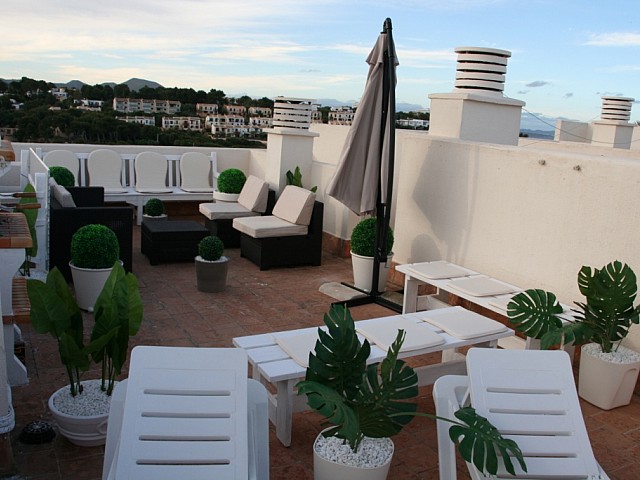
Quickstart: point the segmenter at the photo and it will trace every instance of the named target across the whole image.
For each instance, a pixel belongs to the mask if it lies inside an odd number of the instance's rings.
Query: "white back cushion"
[[[268,183],[252,175],[249,175],[242,189],[238,198],[238,203],[247,209],[255,212],[264,213],[267,207],[268,191]]]
[[[281,194],[273,210],[273,215],[292,223],[308,226],[310,222],[316,195],[309,190],[299,187],[291,185],[287,185]]]

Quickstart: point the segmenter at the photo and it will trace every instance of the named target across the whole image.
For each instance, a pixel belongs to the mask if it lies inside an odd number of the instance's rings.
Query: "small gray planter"
[[[226,287],[226,283],[228,267],[228,258],[225,256],[220,257],[220,259],[215,261],[205,261],[200,256],[196,256],[195,261],[197,280],[197,287],[199,291],[212,293],[224,291]]]

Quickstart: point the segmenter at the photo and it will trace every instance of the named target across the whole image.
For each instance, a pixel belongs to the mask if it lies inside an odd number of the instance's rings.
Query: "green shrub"
[[[72,237],[70,254],[73,265],[77,267],[93,269],[108,268],[112,267],[119,257],[119,245],[118,240],[114,232],[109,228],[103,225],[97,224],[90,224],[82,227],[77,230]]]
[[[144,212],[146,215],[155,217],[160,216],[165,213],[164,203],[158,198],[150,198],[144,206]]]
[[[222,255],[224,251],[224,245],[221,239],[216,236],[211,235],[204,238],[199,242],[198,247],[198,252],[202,259],[208,261],[215,261],[219,259]]]
[[[374,217],[369,217],[359,222],[353,229],[351,237],[351,249],[353,253],[363,256],[372,257],[375,255],[376,225],[378,220]],[[394,241],[394,234],[392,229],[390,226],[387,233],[387,249],[386,254],[389,255],[391,253]]]
[[[221,172],[217,179],[218,189],[221,193],[239,194],[241,191],[246,181],[246,176],[240,169],[231,168]]]
[[[73,187],[75,184],[75,179],[73,174],[70,170],[65,167],[61,166],[53,166],[49,168],[50,177],[53,177],[57,184],[64,187]]]

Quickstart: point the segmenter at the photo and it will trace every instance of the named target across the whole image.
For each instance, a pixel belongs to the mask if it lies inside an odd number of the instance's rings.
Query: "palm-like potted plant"
[[[584,344],[581,349],[578,392],[582,398],[603,409],[609,409],[629,404],[640,370],[640,354],[621,345],[632,325],[640,322],[640,306],[634,306],[637,292],[637,281],[635,273],[628,265],[616,260],[598,270],[584,265],[578,273],[578,286],[581,293],[586,299],[586,303],[576,302],[577,308],[573,313],[573,321],[567,321],[561,317],[564,308],[558,303],[555,294],[542,290],[528,290],[514,296],[508,306],[508,315],[515,328],[529,336],[540,340],[541,348],[545,349],[568,344]]]
[[[382,363],[366,364],[371,350],[368,340],[360,343],[349,310],[337,303],[323,319],[328,330],[317,329],[319,338],[309,359],[305,380],[297,384],[298,394],[306,394],[309,406],[324,417],[332,426],[322,431],[314,444],[314,472],[316,480],[350,478],[351,472],[358,471],[360,476],[364,467],[367,474],[355,478],[384,479],[387,475],[393,451],[393,444],[389,437],[398,433],[417,415],[451,422],[450,435],[465,460],[473,463],[480,470],[495,474],[497,470],[497,455],[501,456],[508,471],[513,473],[514,469],[510,456],[515,458],[526,472],[522,453],[514,441],[503,438],[487,419],[476,414],[474,408],[466,407],[455,413],[457,421],[417,411],[417,405],[413,400],[418,394],[417,375],[413,369],[398,357],[405,335],[401,329]],[[359,463],[363,455],[368,457],[366,466]],[[331,460],[327,458],[326,450],[332,450]],[[379,460],[375,468],[372,464],[372,458]]]
[[[228,258],[223,255],[224,251],[224,245],[221,239],[217,236],[209,235],[201,240],[198,245],[198,254],[195,258],[197,282],[197,287],[199,291],[208,292],[222,292],[226,287],[226,281],[228,269]]]
[[[119,258],[119,245],[118,240],[113,230],[104,225],[98,224],[90,224],[79,228],[72,237],[70,249],[70,266],[78,304],[81,309],[92,311],[96,300],[108,277],[114,264]]]
[[[150,198],[145,204],[143,210],[143,220],[145,221],[166,220],[168,217],[165,211],[164,203],[160,199],[156,198]]]
[[[240,170],[236,168],[229,168],[220,173],[217,179],[217,188],[213,194],[214,199],[218,201],[236,202],[243,187],[246,181],[246,175]]]
[[[369,217],[362,220],[356,225],[352,231],[350,243],[355,288],[365,291],[370,291],[372,286],[373,266],[376,244],[376,238],[377,222],[376,217]],[[392,250],[394,242],[394,234],[393,230],[390,226],[387,232],[387,250],[386,248],[387,261],[380,264],[378,287],[378,292],[382,292],[386,289],[386,285],[390,268],[391,260],[393,255]]]
[[[96,303],[95,321],[89,345],[84,345],[83,318],[79,306],[75,301],[63,276],[56,267],[50,271],[45,282],[33,279],[27,279],[27,290],[31,305],[31,320],[37,333],[49,333],[57,340],[60,358],[69,378],[69,385],[61,388],[51,395],[48,404],[62,434],[75,444],[83,446],[94,446],[104,444],[105,440],[110,398],[115,381],[127,359],[129,337],[137,333],[142,319],[142,306],[136,277],[130,273],[126,274],[122,265],[116,262]],[[101,366],[102,379],[97,380],[81,381],[81,377],[90,367],[92,359]]]

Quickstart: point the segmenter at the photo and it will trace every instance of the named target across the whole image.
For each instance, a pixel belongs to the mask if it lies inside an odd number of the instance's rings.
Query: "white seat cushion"
[[[268,183],[252,175],[249,175],[242,189],[238,198],[238,203],[250,211],[253,211],[259,213],[264,213],[267,207],[268,191]]]
[[[291,185],[287,185],[281,194],[273,210],[273,215],[285,221],[299,225],[308,226],[312,215],[315,199],[315,194],[309,190]]]
[[[251,211],[238,203],[232,202],[218,202],[214,203],[201,203],[199,206],[200,213],[210,220],[231,219],[241,217],[257,216],[259,213]]]
[[[236,218],[233,221],[233,228],[254,238],[262,238],[286,236],[307,235],[308,227],[304,225],[298,225],[274,216],[254,216],[256,217]]]

